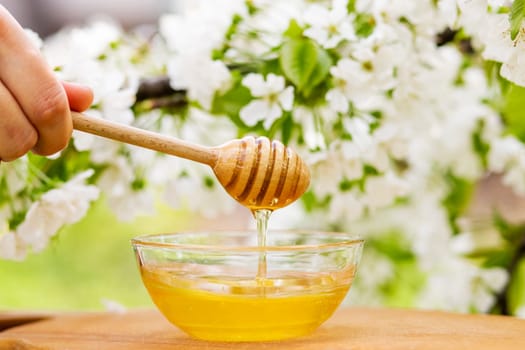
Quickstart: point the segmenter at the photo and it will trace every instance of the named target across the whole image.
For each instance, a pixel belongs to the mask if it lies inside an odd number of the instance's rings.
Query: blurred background
[[[0,0],[0,4],[4,5],[24,27],[32,29],[44,37],[55,32],[63,26],[72,25],[81,23],[91,16],[100,15],[108,15],[116,19],[126,28],[142,25],[150,25],[155,23],[159,15],[176,7],[176,0],[77,0],[73,1],[61,0]]]
[[[140,279],[130,242],[131,238],[140,234],[178,231],[204,227],[223,228],[243,227],[250,218],[244,210],[235,217],[225,218],[212,222],[195,217],[188,212],[178,211],[159,205],[156,215],[143,217],[127,223],[117,220],[101,199],[91,210],[90,214],[82,221],[65,229],[44,253],[30,256],[22,262],[0,261],[0,310],[12,309],[65,310],[89,310],[102,309],[120,304],[126,307],[143,307],[152,305]],[[66,26],[80,25],[94,16],[104,15],[115,19],[126,29],[142,26],[155,26],[160,14],[177,11],[177,0],[0,0],[0,4],[6,7],[23,26],[32,29],[44,38]],[[525,222],[525,200],[514,196],[501,187],[498,177],[489,177],[477,189],[471,216],[489,216],[494,207],[499,207],[510,222]],[[412,296],[392,295],[390,306],[406,306]]]

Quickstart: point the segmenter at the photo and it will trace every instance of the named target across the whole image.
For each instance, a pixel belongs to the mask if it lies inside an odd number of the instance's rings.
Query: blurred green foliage
[[[141,282],[130,241],[131,238],[140,234],[166,232],[183,229],[191,220],[189,215],[160,206],[154,216],[141,218],[129,223],[123,223],[114,216],[103,201],[99,201],[82,221],[64,229],[56,240],[51,243],[47,250],[39,254],[32,254],[24,262],[0,261],[0,309],[95,310],[104,308],[103,300],[115,301],[129,307],[152,306],[149,297]]]
[[[516,270],[511,279],[508,291],[508,308],[511,313],[517,313],[518,309],[525,306],[525,258],[523,258],[517,263]]]
[[[525,88],[510,83],[504,92],[505,96],[505,104],[503,110],[503,115],[508,133],[518,138],[522,141],[525,141],[525,124],[523,116],[525,108]]]

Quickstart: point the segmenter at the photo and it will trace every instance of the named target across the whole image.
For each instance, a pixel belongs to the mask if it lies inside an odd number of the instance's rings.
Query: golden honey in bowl
[[[154,302],[167,319],[194,338],[225,341],[258,341],[284,339],[309,334],[332,315],[347,293],[350,285],[347,279],[352,279],[354,274],[353,268],[334,274],[299,274],[295,272],[289,275],[284,272],[267,276],[263,281],[254,279],[238,279],[227,276],[211,276],[194,280],[189,277],[181,276],[180,271],[174,272],[169,268],[158,267],[143,270],[142,275],[144,283]]]
[[[330,317],[345,297],[353,281],[362,251],[362,240],[351,234],[308,231],[271,231],[266,238],[266,245],[260,246],[256,231],[221,231],[180,233],[137,237],[132,241],[144,284],[156,306],[170,322],[194,338],[217,341],[262,341],[286,339],[309,334]]]

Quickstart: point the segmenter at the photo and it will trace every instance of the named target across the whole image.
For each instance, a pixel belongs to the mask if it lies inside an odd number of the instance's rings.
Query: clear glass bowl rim
[[[275,252],[300,251],[304,252],[311,251],[327,250],[353,246],[358,247],[365,242],[359,235],[342,232],[315,230],[269,230],[269,233],[294,234],[319,235],[335,237],[341,237],[348,236],[340,241],[315,244],[283,245],[282,246],[268,245],[263,247],[255,246],[209,245],[211,244],[188,244],[156,241],[157,238],[179,235],[203,234],[230,234],[228,235],[241,234],[246,235],[248,234],[257,235],[257,231],[253,229],[247,229],[245,230],[220,230],[184,231],[171,233],[151,234],[140,235],[130,240],[134,248],[157,248],[193,251],[228,252]]]

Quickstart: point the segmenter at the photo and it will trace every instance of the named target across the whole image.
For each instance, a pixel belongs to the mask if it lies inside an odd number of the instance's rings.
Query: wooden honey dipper
[[[74,129],[118,141],[146,148],[209,165],[224,188],[238,202],[252,210],[265,209],[273,210],[281,208],[295,201],[307,190],[310,180],[310,175],[307,166],[295,152],[278,141],[271,141],[265,137],[254,137],[250,136],[230,141],[219,146],[213,147],[206,147],[142,129],[116,123],[103,119],[72,112],[72,116]]]

